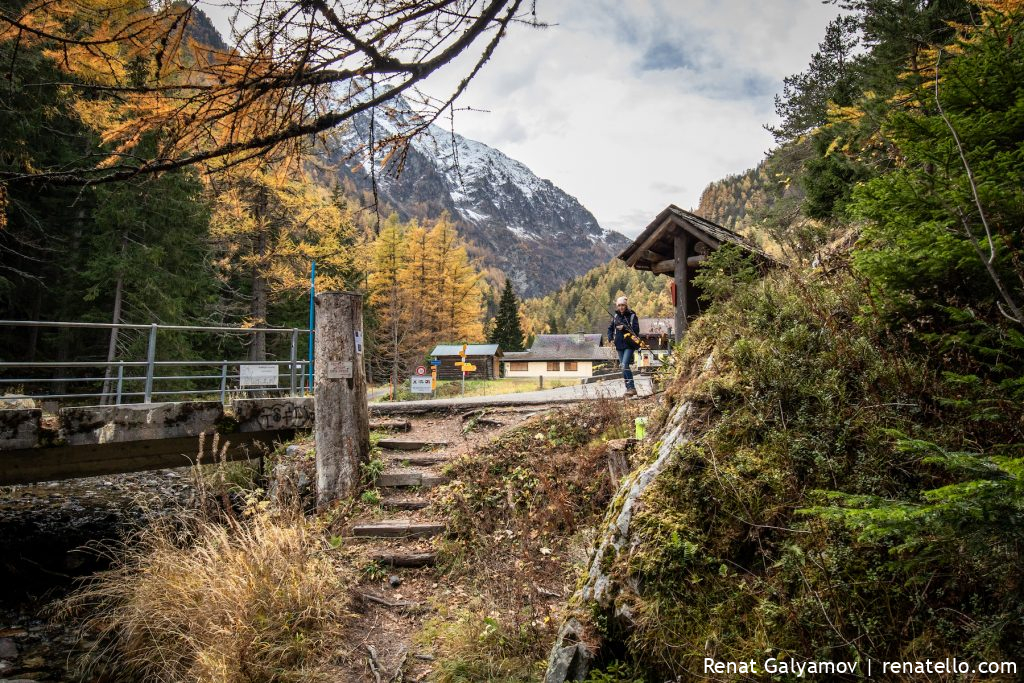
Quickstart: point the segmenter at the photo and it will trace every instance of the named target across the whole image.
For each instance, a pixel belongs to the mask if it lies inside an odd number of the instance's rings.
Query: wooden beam
[[[698,240],[708,244],[712,249],[716,249],[721,246],[721,242],[712,236],[699,229],[683,219],[677,219],[677,223],[688,233]]]
[[[651,271],[656,274],[666,274],[673,273],[675,268],[675,259],[671,259],[657,262],[652,266]],[[691,267],[695,267],[707,259],[705,255],[697,255],[691,256],[686,259],[687,266]]]
[[[665,235],[673,223],[672,217],[667,217],[652,233],[644,242],[639,245],[633,253],[626,261],[627,266],[633,267],[650,248]]]
[[[680,342],[686,332],[687,322],[687,315],[689,276],[687,264],[687,256],[689,244],[691,237],[687,231],[674,236],[674,250],[675,254],[674,265],[674,276],[676,291],[676,302],[674,328],[676,342]]]

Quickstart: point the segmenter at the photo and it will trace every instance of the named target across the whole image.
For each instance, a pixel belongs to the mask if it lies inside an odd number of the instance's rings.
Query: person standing
[[[629,308],[627,298],[623,296],[616,299],[616,309],[608,328],[608,339],[615,346],[623,373],[626,388],[625,397],[632,397],[637,395],[632,372],[630,368],[633,361],[634,352],[639,347],[635,340],[639,334],[639,321],[635,312]]]

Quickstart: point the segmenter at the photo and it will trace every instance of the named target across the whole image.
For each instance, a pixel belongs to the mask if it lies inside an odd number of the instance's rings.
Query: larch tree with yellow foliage
[[[375,364],[397,383],[412,366],[421,362],[434,344],[446,342],[474,342],[483,340],[483,281],[478,269],[470,259],[465,246],[447,216],[440,217],[429,229],[414,221],[403,224],[393,215],[385,223],[374,244],[369,284],[371,305],[377,316]]]
[[[482,279],[479,272],[469,259],[465,245],[459,237],[447,215],[443,215],[430,231],[429,241],[436,260],[432,281],[433,287],[428,287],[436,297],[435,325],[438,340],[466,342],[483,340],[483,310]]]
[[[369,300],[371,306],[376,313],[377,321],[371,347],[375,350],[373,364],[390,376],[393,385],[397,383],[404,364],[401,351],[405,346],[406,337],[410,328],[411,317],[409,313],[412,300],[402,286],[402,277],[406,264],[405,226],[401,225],[396,216],[392,215],[384,223],[373,245],[373,253],[368,280],[370,293]]]
[[[303,298],[309,290],[309,277],[312,261],[317,263],[317,289],[350,289],[361,280],[359,268],[361,250],[351,216],[326,189],[285,168],[251,167],[243,165],[226,174],[214,177],[211,189],[214,196],[214,206],[210,234],[228,302],[244,302],[246,323],[256,327],[267,326],[269,307]],[[251,360],[266,359],[266,334],[253,334],[249,355]]]
[[[373,141],[376,153],[400,148],[448,109],[494,52],[511,22],[538,24],[522,0],[473,0],[341,3],[325,0],[226,0],[219,5],[236,14],[226,46],[213,44],[209,22],[194,2],[148,2],[144,0],[28,0],[0,5],[0,42],[15,41],[23,47],[44,49],[62,69],[76,77],[63,84],[86,104],[98,94],[109,94],[116,105],[103,129],[106,154],[83,154],[72,164],[0,169],[0,182],[83,184],[129,178],[237,156],[263,156],[332,129],[360,113],[385,106],[399,94],[414,103],[417,116],[403,117],[409,124],[386,139]],[[456,60],[465,75],[440,99],[417,95],[417,89],[428,77]],[[153,151],[140,147],[142,140],[157,135],[159,143]],[[4,67],[16,73],[27,65],[16,58]]]

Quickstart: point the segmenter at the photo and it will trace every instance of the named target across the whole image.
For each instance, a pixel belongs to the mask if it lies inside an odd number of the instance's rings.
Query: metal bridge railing
[[[222,403],[231,395],[258,392],[294,396],[306,394],[310,360],[298,358],[299,335],[309,335],[311,330],[299,328],[247,328],[150,324],[146,325],[99,323],[0,320],[0,328],[121,329],[148,331],[146,360],[121,360],[25,361],[9,362],[0,360],[0,394],[7,387],[45,387],[57,384],[65,387],[70,384],[84,385],[85,391],[54,393],[43,391],[23,391],[22,395],[38,400],[85,399],[100,399],[100,404],[123,404],[141,398],[141,403],[149,403],[159,396],[219,395]],[[290,335],[289,360],[155,360],[159,330],[241,334]],[[276,386],[242,386],[241,365],[275,365],[278,369]],[[191,388],[159,389],[171,381],[209,383],[208,388]],[[61,370],[96,369],[104,376],[82,376],[62,375]],[[50,377],[30,377],[33,370],[53,371]],[[206,374],[185,374],[189,368],[206,368]],[[142,374],[130,375],[125,370],[141,370]],[[102,390],[94,392],[95,383],[102,383]],[[159,374],[160,369],[167,369],[172,374]]]

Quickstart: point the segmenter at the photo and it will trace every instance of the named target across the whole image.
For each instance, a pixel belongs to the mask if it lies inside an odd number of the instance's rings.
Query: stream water
[[[176,469],[0,488],[0,681],[34,681],[100,683],[92,679],[82,679],[71,673],[70,660],[89,642],[83,642],[74,624],[54,618],[54,605],[84,578],[108,566],[101,549],[117,542],[125,532],[154,515],[177,509],[190,499],[193,488],[189,468]]]

